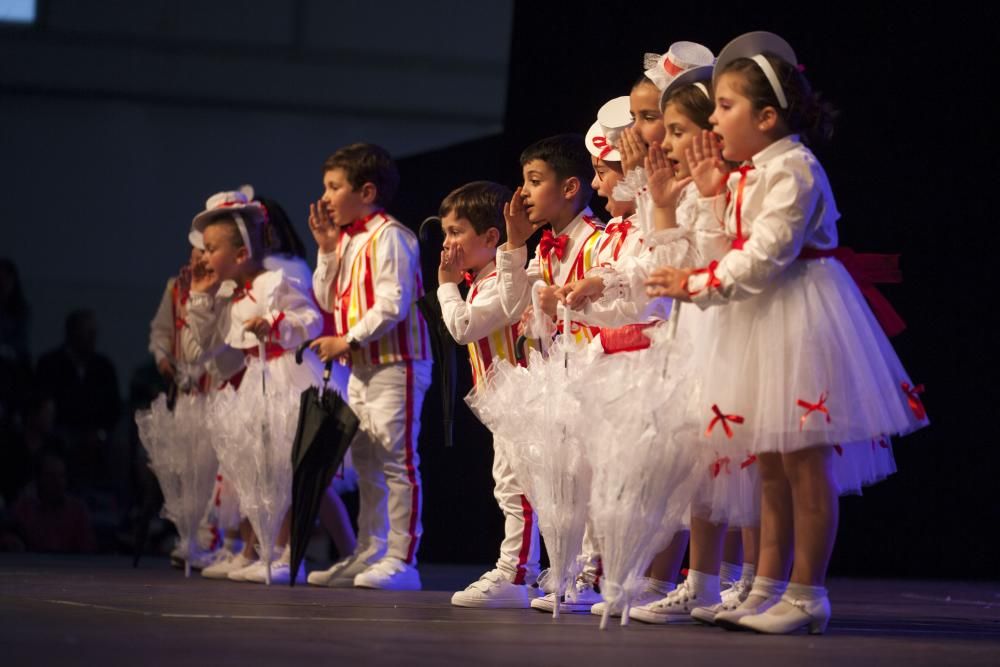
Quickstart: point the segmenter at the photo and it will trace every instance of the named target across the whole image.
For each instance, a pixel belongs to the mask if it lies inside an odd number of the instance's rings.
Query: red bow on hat
[[[562,260],[564,256],[566,246],[569,240],[568,236],[564,234],[558,236],[554,236],[550,229],[546,229],[543,233],[539,246],[541,257],[547,260],[551,252],[555,252],[557,259]]]

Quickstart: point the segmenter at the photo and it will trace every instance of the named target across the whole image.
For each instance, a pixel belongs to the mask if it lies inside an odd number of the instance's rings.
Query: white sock
[[[821,586],[812,586],[794,583],[790,583],[787,588],[788,595],[796,600],[811,601],[819,600],[827,597],[828,592],[826,588]]]
[[[755,609],[772,597],[778,597],[783,594],[787,586],[786,582],[772,579],[760,576],[756,576],[753,582],[753,586],[750,594],[745,601],[741,604],[741,608],[750,608]]]
[[[734,582],[740,579],[742,574],[742,565],[723,561],[720,568],[719,575],[721,580],[727,583]]]
[[[720,576],[703,573],[689,568],[687,580],[689,589],[700,599],[705,600],[706,604],[712,604],[721,600],[720,589]]]
[[[755,576],[756,568],[756,564],[743,562],[743,570],[741,578],[744,581],[749,583],[753,581]]]
[[[659,580],[652,577],[648,577],[647,580],[648,589],[664,596],[668,593],[676,588],[676,586],[673,582]]]

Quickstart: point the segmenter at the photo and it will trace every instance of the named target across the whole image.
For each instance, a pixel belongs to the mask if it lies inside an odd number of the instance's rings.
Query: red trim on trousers
[[[405,422],[406,471],[411,485],[411,512],[408,530],[410,541],[406,559],[408,564],[413,562],[418,543],[418,539],[416,535],[416,528],[419,517],[420,501],[420,488],[416,478],[416,471],[412,461],[416,444],[413,440],[414,406],[413,394],[414,390],[413,365],[411,361],[406,361]]]

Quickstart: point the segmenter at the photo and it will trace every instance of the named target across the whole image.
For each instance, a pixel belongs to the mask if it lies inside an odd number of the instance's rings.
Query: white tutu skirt
[[[857,493],[863,485],[879,481],[896,470],[887,435],[907,434],[928,424],[921,407],[912,406],[907,390],[912,384],[892,347],[850,275],[836,259],[830,258],[793,262],[766,291],[755,297],[708,309],[695,355],[701,378],[696,406],[713,447],[732,460],[761,452],[790,452],[817,445],[836,445],[835,469],[841,493]],[[725,435],[727,425],[732,436]]]

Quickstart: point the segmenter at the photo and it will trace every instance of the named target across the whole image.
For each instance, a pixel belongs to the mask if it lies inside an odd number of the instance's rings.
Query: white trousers
[[[360,427],[351,447],[351,454],[358,477],[359,497],[358,536],[356,554],[367,562],[373,562],[385,556],[395,557],[409,564],[415,564],[422,528],[421,522],[422,494],[417,447],[421,410],[425,393],[431,382],[432,361],[412,361],[353,368],[348,384],[348,402],[360,419]]]
[[[494,444],[493,476],[495,483],[494,495],[504,516],[504,536],[500,546],[500,555],[496,567],[506,574],[514,584],[533,584],[539,572],[540,548],[537,516],[504,455],[505,447]]]

